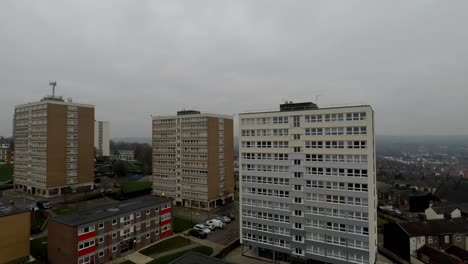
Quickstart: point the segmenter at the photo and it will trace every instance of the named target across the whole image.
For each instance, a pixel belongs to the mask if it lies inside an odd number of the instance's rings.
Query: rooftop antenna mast
[[[55,81],[49,81],[49,86],[52,86],[53,92],[52,97],[55,98],[55,88],[57,84],[57,82]]]
[[[318,101],[319,97],[323,96],[321,94],[317,94],[315,97],[315,103],[318,107]]]

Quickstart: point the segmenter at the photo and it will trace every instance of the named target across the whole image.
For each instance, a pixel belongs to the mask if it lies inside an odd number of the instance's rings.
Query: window
[[[294,228],[297,229],[302,229],[302,224],[300,223],[295,223]]]
[[[294,147],[293,150],[296,154],[297,153],[301,152],[301,147]]]
[[[80,228],[78,233],[79,235],[95,231],[95,226],[93,226],[95,225],[91,226]]]
[[[150,221],[147,221],[146,223],[146,227],[150,227]]]
[[[296,248],[295,249],[295,253],[299,255],[300,255],[304,254],[302,253],[302,249]]]
[[[456,241],[459,242],[461,241],[461,238],[458,234],[456,237]]]
[[[156,229],[155,232],[156,235],[159,235],[159,229]]]
[[[295,127],[299,127],[300,125],[300,116],[293,116],[293,126]]]
[[[444,238],[445,243],[449,243],[450,240],[448,235],[447,234]]]
[[[104,255],[104,251],[99,251],[99,252],[98,256],[101,257],[105,256]]]
[[[99,223],[98,228],[99,229],[103,229],[104,227],[104,223]]]
[[[293,137],[294,140],[300,140],[301,139],[301,135],[299,134],[294,134]]]
[[[116,252],[117,250],[117,246],[113,246],[112,248],[112,252]]]
[[[296,216],[302,216],[302,211],[300,210],[296,210],[294,211],[295,215]]]
[[[294,199],[295,204],[296,203],[297,203],[301,204],[302,202],[302,198],[296,197]]]
[[[112,239],[118,238],[117,237],[117,233],[115,232],[113,233],[112,234]]]
[[[301,160],[294,160],[294,165],[301,165]]]
[[[136,218],[140,218],[141,217],[141,213],[139,212],[136,213]]]
[[[428,236],[428,243],[433,243],[433,239],[432,236]]]
[[[147,233],[146,235],[146,239],[150,239],[150,233]]]
[[[112,221],[112,225],[116,225],[117,223],[117,219],[113,219]]]
[[[99,244],[104,242],[104,237],[100,237],[99,236],[98,241]]]
[[[303,172],[294,172],[294,177],[297,178],[302,178],[303,176]]]
[[[149,215],[150,214],[150,210],[148,208],[146,211],[146,215]]]
[[[89,240],[91,241],[87,241],[82,243],[78,245],[78,250],[86,249],[87,248],[91,247],[95,245],[95,241],[93,240]]]
[[[294,190],[298,191],[302,191],[302,186],[300,185],[294,185]]]

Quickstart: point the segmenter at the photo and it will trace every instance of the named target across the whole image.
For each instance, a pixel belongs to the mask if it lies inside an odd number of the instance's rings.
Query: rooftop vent
[[[313,110],[318,109],[318,106],[315,104],[311,102],[295,103],[294,103],[291,101],[285,103],[280,105],[280,111],[294,111],[309,110]]]
[[[192,110],[180,110],[182,111],[178,111],[177,113],[178,117],[180,115],[189,115],[194,114],[198,114],[202,113],[200,111]]]

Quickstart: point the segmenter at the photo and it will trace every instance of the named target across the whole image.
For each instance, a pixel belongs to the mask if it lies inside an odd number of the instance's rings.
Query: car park
[[[188,235],[202,239],[208,238],[207,237],[207,233],[204,232],[204,231],[197,229],[193,229],[189,231]]]
[[[194,229],[200,230],[206,233],[207,234],[211,233],[211,230],[203,224],[198,224],[194,226]]]
[[[216,219],[212,219],[207,221],[206,220],[206,225],[208,226],[212,226],[216,228],[222,229],[224,226],[224,222],[221,221]]]

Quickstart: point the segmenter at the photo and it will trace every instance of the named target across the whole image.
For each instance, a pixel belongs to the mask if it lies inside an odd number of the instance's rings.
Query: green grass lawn
[[[47,242],[49,237],[45,236],[47,237],[43,237],[35,239],[30,241],[30,254],[40,262],[47,261],[48,250],[48,246]]]
[[[140,253],[148,256],[153,254],[160,253],[171,250],[181,247],[189,245],[191,242],[190,240],[184,237],[178,236],[171,238],[163,241],[140,251]]]
[[[188,229],[193,227],[196,223],[193,222],[189,220],[177,217],[173,217],[173,229],[174,233],[179,233],[184,231]]]
[[[147,189],[151,189],[152,187],[152,182],[144,182],[130,181],[122,184],[122,192],[124,193],[128,193],[140,191]]]
[[[0,164],[0,181],[4,181],[13,180],[13,165],[2,164],[1,166]]]
[[[209,247],[205,246],[200,246],[192,249],[183,251],[173,254],[156,259],[146,264],[166,264],[170,263],[180,257],[191,251],[199,253],[205,255],[209,256],[213,253],[213,249]]]
[[[58,208],[52,209],[53,212],[58,215],[62,215],[71,213],[79,210],[78,208],[64,207],[60,208]]]

